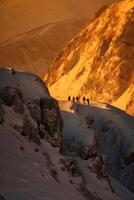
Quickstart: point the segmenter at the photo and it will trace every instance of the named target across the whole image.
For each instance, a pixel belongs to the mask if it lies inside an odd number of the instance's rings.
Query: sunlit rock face
[[[77,1],[73,0],[47,0],[43,1],[41,0],[37,1],[33,0],[13,0],[3,1],[1,0],[0,9],[0,61],[0,65],[9,67],[13,66],[17,69],[21,69],[35,74],[44,79],[44,76],[53,59],[54,59],[58,52],[84,27],[87,23],[89,19],[98,8],[104,5],[119,0],[103,0],[99,1],[85,0],[81,0]]]
[[[130,87],[129,95],[129,99],[125,97],[125,105],[123,109],[126,109],[132,113],[133,90],[134,70],[134,56],[133,58],[134,52],[134,1],[130,0],[125,0],[107,7],[100,9],[93,19],[90,21],[89,25],[82,30],[80,34],[75,37],[58,55],[53,62],[50,69],[48,73],[45,77],[45,79],[50,89],[51,94],[57,98],[62,99],[66,98],[70,95],[85,95],[89,97],[93,100],[97,100],[104,101],[110,103],[117,101],[120,97],[124,95]],[[124,100],[122,100],[119,106],[123,103]]]

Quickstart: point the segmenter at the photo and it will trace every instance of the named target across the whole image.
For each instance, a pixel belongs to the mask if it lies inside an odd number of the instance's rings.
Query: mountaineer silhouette
[[[86,99],[84,95],[83,100],[83,104],[85,104]]]
[[[88,100],[86,100],[88,105],[90,104],[89,98],[86,99]]]
[[[71,101],[71,97],[69,95],[68,100],[69,101]]]
[[[75,97],[73,95],[72,101],[75,103]]]
[[[76,102],[79,103],[79,99],[80,99],[77,95],[76,100]]]

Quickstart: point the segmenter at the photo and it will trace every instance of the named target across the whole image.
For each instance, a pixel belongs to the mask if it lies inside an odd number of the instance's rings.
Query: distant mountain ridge
[[[113,4],[108,7],[104,7],[97,12],[95,18],[90,22],[88,26],[84,29],[72,40],[68,44],[59,54],[53,62],[45,79],[48,84],[51,94],[55,97],[59,99],[66,99],[68,95],[84,95],[90,97],[91,100],[96,100],[103,101],[109,103],[113,103],[119,99],[129,88],[131,85],[131,90],[129,93],[130,99],[125,99],[126,104],[124,109],[131,110],[132,114],[134,110],[133,104],[134,82],[134,36],[134,0],[126,0],[118,3]]]
[[[43,79],[46,72],[52,61],[58,53],[66,44],[69,41],[83,28],[89,19],[97,9],[104,5],[119,0],[99,0],[101,1],[83,0],[76,1],[68,0],[44,0],[46,1],[38,0],[39,1],[31,0],[8,0],[0,2],[0,43],[0,62],[0,66],[5,66],[9,67],[14,66],[14,68],[25,71],[31,72],[39,76]]]
[[[93,15],[94,12],[100,7],[106,4],[108,4],[116,1],[118,0],[101,0],[97,1],[87,0],[81,0],[77,1],[71,0],[44,0],[46,1],[40,0],[37,1],[33,0],[1,0],[0,3],[0,30],[1,28],[0,35],[0,41],[4,41],[16,35],[28,32],[29,31],[46,24],[52,23],[56,21],[70,20],[70,19],[78,21],[85,18],[88,18]]]
[[[82,26],[86,23],[86,19],[85,19],[78,21],[72,20],[68,20],[58,21],[44,25],[40,27],[35,28],[35,29],[23,34],[21,34],[10,39],[5,42],[0,43],[0,62],[1,66],[13,67],[17,69],[21,69],[36,74],[42,78],[43,78],[50,64],[58,52],[65,46],[67,42],[79,32]]]

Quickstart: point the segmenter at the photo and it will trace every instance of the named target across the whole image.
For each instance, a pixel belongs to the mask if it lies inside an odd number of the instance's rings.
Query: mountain
[[[40,140],[44,138],[51,143],[56,146],[60,144],[59,138],[60,138],[62,127],[62,118],[61,118],[57,101],[51,97],[47,88],[43,82],[38,77],[34,75],[29,73],[16,71],[16,72],[9,69],[0,68],[0,125],[5,123],[5,127],[4,131],[8,131],[10,132],[15,131],[19,134],[36,143],[39,145],[42,144]]]
[[[107,109],[105,105],[92,106],[82,105],[77,105],[70,102],[62,102],[58,105],[57,101],[51,97],[47,88],[40,78],[32,74],[24,72],[16,71],[9,69],[0,68],[0,156],[1,160],[0,169],[0,199],[5,200],[16,200],[20,199],[27,200],[33,199],[38,200],[60,200],[66,200],[74,198],[81,200],[91,199],[94,200],[132,200],[134,196],[129,190],[133,191],[133,166],[131,153],[133,152],[133,143],[131,131],[133,130],[133,119],[129,116],[118,110],[116,112],[111,108]],[[118,181],[107,174],[109,169],[112,176],[114,171],[114,173],[123,173],[119,176],[123,179]],[[99,153],[97,156],[97,145],[96,140],[99,141]],[[102,134],[102,140],[99,139],[99,134]],[[106,156],[111,160],[107,162]],[[100,119],[103,119],[103,123],[100,123]],[[124,127],[123,121],[127,121]],[[107,164],[111,167],[107,170]],[[126,135],[126,125],[128,130]],[[93,117],[92,124],[90,119]],[[111,145],[111,148],[107,148]],[[119,181],[123,184],[122,186]]]
[[[0,28],[1,29],[0,36],[0,65],[10,67],[12,66],[16,69],[20,69],[34,73],[43,78],[50,64],[57,54],[66,44],[69,41],[84,27],[88,20],[99,7],[105,4],[109,4],[115,0],[112,0],[93,2],[90,0],[81,0],[77,1],[67,0],[51,0],[47,1],[21,0],[20,1],[14,0],[8,0],[0,2]]]
[[[133,192],[134,192],[134,185],[132,184],[134,181],[134,136],[133,132],[134,126],[134,118],[130,116],[126,113],[108,104],[103,103],[95,102],[91,105],[82,104],[82,100],[77,104],[72,102],[60,101],[59,106],[60,104],[61,114],[64,121],[63,131],[64,149],[64,153],[71,156],[79,156],[83,159],[89,162],[89,166],[92,166],[92,159],[94,160],[96,152],[101,155],[102,155],[105,160],[107,166],[108,174],[122,184],[127,188]],[[98,171],[101,171],[101,166]]]
[[[46,73],[48,68],[52,61],[60,50],[66,45],[67,41],[68,41],[74,37],[80,30],[83,25],[84,25],[86,20],[82,19],[84,20],[79,21],[67,20],[60,21],[48,24],[37,28],[24,34],[19,35],[3,43],[0,43],[0,62],[1,66],[5,66],[9,67],[13,66],[16,69],[21,69],[24,71],[32,72],[32,73],[36,74],[42,78],[43,78],[45,73]]]
[[[106,4],[116,1],[117,0],[101,0],[97,1],[87,0],[78,0],[77,2],[73,0],[44,0],[46,1],[38,0],[39,1],[31,0],[1,0],[0,3],[0,30],[1,28],[0,35],[0,41],[2,42],[16,35],[20,34],[25,33],[38,27],[58,21],[71,20],[78,21],[83,19],[88,18],[100,7]]]
[[[121,100],[120,105],[122,105],[124,100],[126,104],[125,107],[130,113],[134,112],[133,102],[134,90],[134,66],[134,56],[133,58],[134,50],[134,0],[126,0],[111,5],[111,6],[104,7],[97,12],[95,17],[90,21],[89,25],[84,28],[75,38],[70,41],[67,45],[58,55],[53,62],[45,78],[50,90],[50,93],[55,97],[59,99],[66,99],[69,95],[74,96],[80,95],[84,95],[88,97],[92,100],[96,100],[115,104],[114,103],[118,100]],[[126,93],[129,93],[129,99],[127,98],[124,99]]]

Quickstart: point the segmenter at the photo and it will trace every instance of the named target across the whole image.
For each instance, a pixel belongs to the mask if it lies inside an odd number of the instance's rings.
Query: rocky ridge
[[[134,0],[125,0],[118,3],[113,4],[110,6],[104,7],[97,12],[95,18],[90,21],[89,25],[82,30],[74,39],[70,41],[67,45],[58,55],[53,62],[44,80],[46,81],[49,87],[51,94],[55,97],[59,99],[66,99],[70,95],[74,96],[81,95],[89,96],[91,100],[97,100],[109,103],[113,103],[119,99],[130,87],[133,88],[134,86],[133,79],[134,81],[134,60],[133,56],[134,50],[134,37],[133,39],[134,31]],[[126,104],[124,109],[128,110],[131,114],[134,110],[132,106],[133,99],[133,92],[131,92],[130,98],[125,100]]]
[[[59,107],[58,106],[58,102],[50,96],[48,91],[44,83],[37,77],[33,75],[22,72],[13,72],[9,69],[0,68],[0,75],[5,81],[1,80],[0,91],[0,123],[2,126],[6,126],[10,129],[14,129],[18,133],[23,136],[31,140],[39,145],[41,144],[41,139],[44,139],[49,142],[54,146],[60,146],[60,140],[62,136],[62,119],[60,115]],[[24,80],[28,84],[33,84],[33,92],[32,90],[33,95],[30,95],[31,91],[31,85],[26,85],[27,89],[23,88],[23,84]],[[40,89],[40,91],[37,90]],[[10,80],[10,85],[9,83]]]

